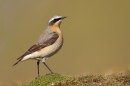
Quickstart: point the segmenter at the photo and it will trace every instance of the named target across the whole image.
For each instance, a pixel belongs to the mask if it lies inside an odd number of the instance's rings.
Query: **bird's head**
[[[49,20],[48,25],[50,26],[57,25],[55,26],[60,26],[60,25],[62,21],[62,20],[66,18],[66,16],[54,16]]]

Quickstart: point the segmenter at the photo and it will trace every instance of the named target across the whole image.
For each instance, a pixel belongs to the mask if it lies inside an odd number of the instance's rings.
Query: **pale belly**
[[[58,52],[62,46],[62,43],[56,43],[58,44],[54,44],[40,50],[28,55],[24,57],[21,61],[24,61],[30,59],[42,60],[44,57],[44,59],[48,59],[50,57],[54,54]]]
[[[61,49],[63,43],[61,42],[63,41],[59,42],[59,40],[57,40],[56,43],[55,43],[44,48],[40,50],[30,54],[24,57],[21,61],[24,61],[30,59],[42,60],[43,58],[46,59],[47,59],[56,53]]]
[[[40,58],[49,57],[56,53],[57,52],[58,52],[62,45],[62,43],[57,43],[52,45],[51,45],[39,51],[37,52],[39,52],[39,56]]]

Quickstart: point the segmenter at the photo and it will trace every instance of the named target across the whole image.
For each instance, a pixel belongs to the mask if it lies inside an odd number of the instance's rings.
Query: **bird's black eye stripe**
[[[56,22],[62,18],[56,18],[58,19],[55,19],[52,21]]]
[[[52,25],[58,21],[62,19],[63,18],[57,18],[53,20],[50,22],[50,25]]]

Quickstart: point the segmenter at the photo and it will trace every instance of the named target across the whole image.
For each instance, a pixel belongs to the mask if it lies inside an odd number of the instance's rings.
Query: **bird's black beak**
[[[63,16],[62,19],[68,18],[67,17],[67,16]]]

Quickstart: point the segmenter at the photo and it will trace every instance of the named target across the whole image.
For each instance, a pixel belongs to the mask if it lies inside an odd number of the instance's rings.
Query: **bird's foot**
[[[55,73],[52,74],[60,75],[61,74]]]
[[[45,75],[49,75],[54,74],[53,72],[52,73],[48,73]]]
[[[54,74],[60,75],[60,74],[52,72],[45,75],[49,75]]]
[[[36,76],[35,79],[37,79],[41,76],[39,74],[37,78]]]

